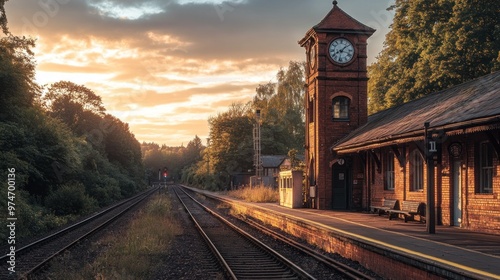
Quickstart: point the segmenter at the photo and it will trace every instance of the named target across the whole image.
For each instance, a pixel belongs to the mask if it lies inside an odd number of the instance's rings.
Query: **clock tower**
[[[363,181],[357,174],[362,174],[352,158],[338,157],[331,152],[331,148],[336,142],[367,122],[367,39],[376,31],[351,17],[337,6],[337,1],[333,1],[333,7],[323,20],[309,30],[299,44],[305,48],[307,56],[307,66],[305,102],[306,108],[306,128],[305,151],[307,183],[310,187],[311,207],[319,209],[353,209],[359,207]]]

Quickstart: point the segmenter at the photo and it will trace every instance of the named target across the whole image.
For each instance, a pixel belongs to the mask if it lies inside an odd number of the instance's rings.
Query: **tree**
[[[21,206],[18,237],[41,234],[44,229],[49,230],[57,226],[62,226],[71,216],[94,210],[97,205],[103,206],[134,193],[142,186],[143,175],[140,148],[137,141],[129,131],[127,125],[114,118],[109,117],[111,123],[117,127],[115,132],[122,139],[115,139],[110,136],[111,131],[104,121],[104,110],[100,97],[87,88],[68,82],[60,82],[51,86],[44,100],[49,111],[43,110],[40,96],[41,88],[35,81],[35,62],[31,48],[35,45],[34,40],[14,36],[8,31],[4,5],[7,0],[0,0],[0,25],[5,36],[0,37],[0,176],[6,178],[9,169],[15,168],[16,174],[16,205]],[[86,141],[82,135],[92,131],[98,131],[100,136],[99,143]],[[116,144],[117,150],[110,149],[104,150],[105,141],[110,142],[109,147]],[[0,230],[0,238],[8,237],[8,232]],[[0,207],[7,209],[6,201],[0,201]],[[114,163],[109,162],[107,151]],[[8,184],[2,184],[5,192]],[[101,149],[95,149],[96,143]]]
[[[418,0],[412,1],[396,0],[396,4],[390,8],[396,11],[391,31],[386,36],[385,47],[379,56],[378,61],[368,68],[370,77],[369,86],[369,94],[370,98],[369,109],[370,113],[385,109],[467,81],[494,71],[500,68],[500,23],[498,16],[500,5],[499,1],[473,0]]]
[[[214,189],[227,187],[229,176],[236,172],[244,172],[253,169],[253,129],[256,124],[255,113],[257,109],[261,111],[261,145],[263,154],[287,154],[289,150],[303,151],[305,127],[304,120],[304,91],[305,63],[290,61],[288,68],[281,68],[276,75],[277,83],[270,82],[266,84],[262,84],[257,87],[254,99],[246,104],[232,104],[227,111],[220,113],[209,119],[210,133],[210,145],[204,149],[200,149],[202,141],[196,137],[194,141],[189,143],[185,154],[189,158],[195,155],[199,155],[198,151],[202,151],[202,158],[195,164],[185,166],[182,178],[190,184],[203,184],[208,187]],[[192,148],[193,153],[189,152]]]
[[[34,40],[21,38],[10,35],[9,36],[0,38],[0,101],[0,121],[11,120],[19,116],[19,109],[28,108],[32,107],[36,96],[40,93],[40,88],[35,82],[35,63],[31,49],[34,45]]]
[[[191,176],[196,169],[195,167],[198,162],[202,161],[202,153],[207,149],[203,145],[201,140],[197,135],[196,137],[188,143],[186,147],[167,147],[166,145],[160,146],[155,143],[146,143],[144,141],[141,145],[144,166],[146,170],[149,182],[154,182],[158,181],[158,170],[167,167],[169,177],[176,180],[182,176],[188,177],[188,172]]]
[[[6,35],[9,33],[7,25],[7,19],[4,6],[5,4],[8,0],[0,0],[0,27],[1,27],[4,34]]]
[[[183,152],[183,158],[185,165],[190,165],[197,162],[201,159],[201,154],[205,147],[204,147],[200,138],[196,135],[195,138],[188,143],[185,150]]]
[[[209,119],[210,133],[210,138],[209,157],[210,170],[212,173],[228,175],[236,171],[245,171],[252,169],[253,159],[253,141],[252,137],[253,121],[248,115],[248,105],[238,104],[232,104],[228,111],[220,113],[216,116]]]
[[[305,134],[304,111],[305,113],[304,100],[305,66],[304,62],[297,62],[291,61],[286,69],[280,69],[276,76],[278,83],[272,83],[262,84],[257,87],[255,96],[252,103],[253,110],[261,109],[262,119],[262,145],[263,153],[270,154],[285,154],[292,149],[303,150]]]
[[[104,132],[104,139],[105,153],[109,161],[120,167],[125,171],[124,173],[129,175],[130,178],[139,182],[143,177],[144,173],[142,161],[141,147],[139,142],[136,139],[134,135],[130,132],[128,124],[123,122],[114,116],[108,114],[104,118],[104,122],[109,124],[109,129]]]
[[[105,109],[102,103],[101,97],[96,94],[90,89],[82,85],[78,85],[68,81],[61,81],[50,85],[42,100],[50,115],[60,119],[65,123],[78,135],[86,134],[95,129],[99,129],[98,125],[105,113]]]

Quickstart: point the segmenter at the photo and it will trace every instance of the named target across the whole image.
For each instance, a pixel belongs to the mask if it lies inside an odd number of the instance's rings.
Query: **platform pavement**
[[[406,223],[402,220],[390,220],[385,216],[379,216],[375,214],[355,212],[321,210],[300,208],[296,209],[286,208],[275,203],[248,203],[254,206],[285,215],[303,222],[315,224],[358,240],[383,248],[419,258],[423,258],[447,267],[451,267],[482,279],[500,279],[500,235],[478,233],[454,227],[436,226],[436,234],[427,234],[426,225],[419,222],[410,221]]]
[[[299,220],[304,223],[310,223],[374,246],[419,259],[423,259],[455,271],[460,271],[473,278],[482,279],[500,279],[500,235],[479,233],[454,227],[444,226],[436,226],[436,234],[427,234],[425,224],[413,221],[406,223],[400,219],[389,220],[387,216],[381,216],[374,214],[357,212],[322,210],[302,208],[294,209],[284,207],[274,203],[253,203],[238,201],[238,204],[244,204],[264,210],[285,215],[289,218]],[[207,194],[224,197],[226,199],[233,199],[224,195],[207,192]]]

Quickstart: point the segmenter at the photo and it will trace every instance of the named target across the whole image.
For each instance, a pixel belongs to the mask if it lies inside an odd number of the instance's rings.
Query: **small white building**
[[[291,208],[301,208],[303,205],[303,193],[302,186],[303,176],[303,172],[301,171],[286,170],[279,173],[279,185],[280,205]]]

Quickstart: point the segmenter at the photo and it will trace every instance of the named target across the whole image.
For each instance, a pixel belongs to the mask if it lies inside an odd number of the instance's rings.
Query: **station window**
[[[479,144],[479,153],[477,154],[478,158],[475,163],[478,163],[478,169],[476,169],[476,176],[478,177],[477,184],[478,185],[476,189],[477,193],[483,193],[487,194],[493,192],[493,170],[494,172],[493,164],[493,160],[494,154],[493,145],[489,142],[484,142]]]
[[[394,154],[391,150],[385,155],[385,159],[384,166],[385,175],[384,182],[385,180],[384,189],[387,190],[394,190],[395,182],[394,158]]]
[[[411,191],[422,191],[424,186],[423,182],[424,180],[424,162],[422,157],[417,149],[415,149],[411,154],[410,165],[410,169]]]
[[[335,121],[348,121],[349,119],[349,111],[350,99],[344,96],[339,96],[334,98],[333,97],[332,104],[333,112],[332,119]]]
[[[314,112],[315,108],[314,109],[315,104],[314,100],[310,100],[308,104],[308,119],[309,123],[313,123],[314,122],[315,114]]]

